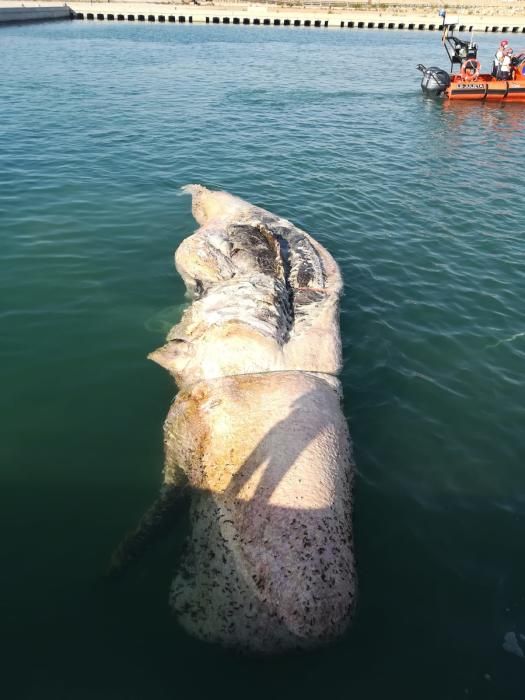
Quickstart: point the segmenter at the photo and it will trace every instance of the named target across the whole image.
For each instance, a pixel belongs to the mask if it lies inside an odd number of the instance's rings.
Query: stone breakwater
[[[355,8],[332,7],[327,4],[314,7],[263,5],[214,5],[178,4],[147,2],[73,2],[69,3],[73,18],[81,20],[219,24],[303,27],[322,28],[386,29],[423,31],[441,30],[441,21],[435,9],[425,5],[385,5],[373,10]],[[455,14],[459,20],[455,28],[460,31],[495,32],[525,34],[525,8],[520,6],[511,8],[504,5],[497,5],[484,8],[477,6],[463,5]],[[46,3],[25,3],[26,7],[46,7]],[[0,8],[9,5],[14,6],[18,3],[0,2]]]

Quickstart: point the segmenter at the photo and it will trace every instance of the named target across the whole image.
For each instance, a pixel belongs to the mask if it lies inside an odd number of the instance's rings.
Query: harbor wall
[[[57,6],[41,6],[31,5],[29,6],[17,6],[7,7],[0,6],[0,24],[11,23],[32,22],[70,19],[72,16],[72,11],[67,5]]]
[[[391,5],[377,5],[371,10],[359,2],[349,7],[321,2],[317,5],[279,5],[274,3],[252,4],[238,2],[234,4],[147,2],[146,0],[122,2],[71,0],[69,6],[75,19],[93,21],[114,21],[221,24],[232,25],[288,26],[293,27],[370,29],[435,30],[440,30],[442,21],[437,12],[437,8],[426,4],[406,5],[401,2]],[[449,12],[449,19],[453,13],[457,18],[456,30],[465,31],[525,34],[525,4],[520,3],[485,6],[469,4],[469,0],[464,0],[468,3],[460,7],[461,12]],[[24,11],[31,7],[44,9],[47,3],[32,3],[26,1]],[[0,13],[3,4],[0,0]]]

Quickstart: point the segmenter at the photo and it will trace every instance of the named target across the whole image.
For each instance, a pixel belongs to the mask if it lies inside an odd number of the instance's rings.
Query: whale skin
[[[169,603],[180,624],[192,635],[206,641],[249,652],[272,653],[317,647],[339,637],[349,626],[355,607],[357,588],[352,531],[353,461],[348,427],[341,408],[342,391],[338,376],[342,367],[339,313],[342,278],[333,257],[313,237],[282,218],[225,192],[212,191],[198,184],[183,188],[192,196],[192,212],[200,228],[182,242],[175,254],[175,264],[192,300],[179,323],[169,331],[165,344],[148,356],[170,372],[179,389],[164,424],[165,459],[161,497],[167,510],[172,507],[168,495],[189,490],[191,530],[170,588]]]

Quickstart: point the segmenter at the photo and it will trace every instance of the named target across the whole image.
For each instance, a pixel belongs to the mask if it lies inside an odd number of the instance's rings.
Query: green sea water
[[[67,22],[0,29],[0,336],[0,504],[2,539],[0,576],[2,697],[29,700],[157,700],[183,697],[479,699],[525,698],[525,621],[525,394],[523,383],[525,352],[525,106],[449,105],[423,98],[416,63],[447,66],[437,33],[202,26],[172,26]],[[171,262],[175,247],[196,226],[180,186],[190,181],[226,189],[291,220],[317,237],[337,259],[346,282],[341,314],[345,364],[342,378],[356,461],[355,532],[361,597],[353,627],[342,641],[320,652],[259,660],[232,655],[187,637],[168,612],[168,587],[187,528],[185,521],[123,581],[110,585],[102,579],[112,549],[158,492],[162,462],[162,423],[175,390],[167,374],[146,359],[184,308],[184,288]],[[498,39],[482,35],[480,55],[486,68]]]

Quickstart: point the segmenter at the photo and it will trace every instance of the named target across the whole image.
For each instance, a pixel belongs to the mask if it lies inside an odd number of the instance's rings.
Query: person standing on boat
[[[496,78],[496,79],[500,79],[501,68],[503,59],[505,54],[506,47],[508,46],[508,40],[502,40],[496,52],[494,57],[493,64],[492,76]]]
[[[510,47],[505,50],[501,65],[500,79],[505,80],[510,80],[512,72],[512,59],[513,51]]]

